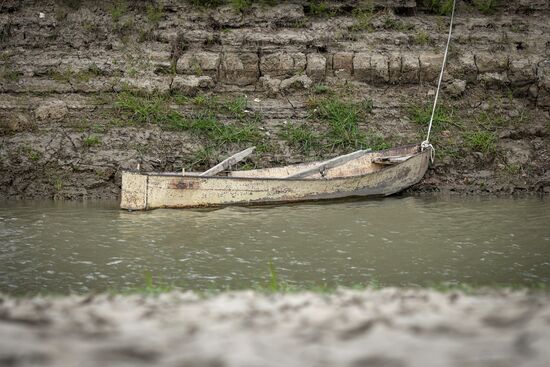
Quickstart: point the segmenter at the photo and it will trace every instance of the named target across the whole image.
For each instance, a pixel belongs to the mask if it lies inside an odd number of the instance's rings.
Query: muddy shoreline
[[[107,364],[111,366],[146,365],[167,366],[399,366],[545,366],[550,357],[547,346],[550,341],[550,299],[549,294],[516,290],[485,290],[470,294],[454,291],[442,293],[431,290],[414,290],[387,288],[378,290],[338,290],[327,295],[305,292],[285,294],[264,294],[251,291],[228,292],[206,297],[189,292],[172,292],[156,296],[138,295],[103,295],[19,298],[0,296],[0,362],[7,366],[94,366]]]

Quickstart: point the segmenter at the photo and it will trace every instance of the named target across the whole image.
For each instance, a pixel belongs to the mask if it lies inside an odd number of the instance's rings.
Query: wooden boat
[[[161,173],[123,172],[121,208],[133,210],[144,210],[158,208],[181,208],[213,206],[279,203],[340,198],[358,196],[387,196],[403,190],[421,180],[433,158],[434,149],[429,140],[451,39],[456,0],[453,0],[447,41],[427,133],[426,139],[419,145],[402,146],[380,151],[370,151],[362,150],[325,161],[245,171],[231,171],[222,176],[217,175],[252,153],[254,149],[250,148],[236,154],[203,173]]]
[[[226,171],[229,167],[250,154],[255,148],[251,148],[236,154],[203,173],[190,172],[162,173],[126,171],[122,174],[121,208],[132,210],[145,210],[157,208],[183,208],[221,206],[236,204],[245,205],[280,203],[362,196],[386,196],[399,192],[420,181],[428,167],[433,148],[410,145],[378,151],[362,150],[325,161],[305,163],[280,167],[240,171]],[[226,175],[216,175],[224,171]]]

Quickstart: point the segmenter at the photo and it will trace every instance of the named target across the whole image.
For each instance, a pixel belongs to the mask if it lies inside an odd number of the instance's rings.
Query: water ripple
[[[149,212],[118,211],[116,203],[21,202],[0,204],[0,291],[12,293],[61,292],[115,289],[144,285],[144,273],[151,273],[157,281],[194,288],[246,287],[269,280],[269,261],[273,262],[283,280],[300,285],[353,285],[374,281],[386,285],[432,284],[444,281],[483,284],[501,283],[530,285],[550,282],[550,225],[550,201],[535,199],[452,199],[407,197],[378,200],[245,208],[231,207],[215,210],[157,210]]]

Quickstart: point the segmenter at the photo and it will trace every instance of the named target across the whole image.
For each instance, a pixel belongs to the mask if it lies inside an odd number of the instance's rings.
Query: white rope
[[[440,90],[444,72],[446,62],[450,43],[455,10],[456,0],[453,0],[453,5],[451,15],[449,28],[448,37],[443,60],[437,88],[434,101],[426,138],[421,144],[421,149],[431,148],[431,160],[433,163],[434,155],[435,151],[433,145],[429,141],[431,131],[434,117],[437,105]]]

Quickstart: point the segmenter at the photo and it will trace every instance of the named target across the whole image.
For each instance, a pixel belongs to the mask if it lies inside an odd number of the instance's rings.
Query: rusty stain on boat
[[[178,180],[174,180],[170,186],[172,188],[184,190],[187,189],[196,189],[198,188],[196,184],[197,183],[191,182],[182,181]]]
[[[316,162],[280,167],[242,171],[233,171],[224,176],[199,176],[195,173],[148,173],[124,171],[122,177],[121,209],[144,210],[158,208],[183,208],[232,205],[265,204],[331,199],[355,196],[384,196],[396,193],[420,181],[428,168],[431,149],[421,150],[418,144],[367,153],[346,163],[322,172],[315,172],[306,178],[286,178],[310,168],[315,168],[323,162]],[[391,165],[384,165],[373,162],[374,158],[389,156],[411,156],[404,161]]]

